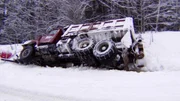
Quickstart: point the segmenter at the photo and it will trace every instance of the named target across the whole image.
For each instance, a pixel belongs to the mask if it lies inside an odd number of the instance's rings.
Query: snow
[[[143,72],[130,72],[114,70],[101,70],[84,67],[73,67],[65,69],[58,67],[51,68],[47,67],[45,68],[33,65],[26,65],[28,66],[0,61],[0,101],[180,101],[180,80],[177,78],[180,77],[180,64],[179,60],[180,56],[180,47],[179,42],[180,32],[147,32],[146,34],[142,34],[144,40],[146,67],[143,68]],[[0,49],[4,48],[8,49],[8,46],[0,46]]]
[[[144,35],[145,43],[146,60],[148,62],[147,69],[152,70],[150,71],[160,70],[175,71],[179,71],[180,69],[180,61],[179,63],[180,55],[180,45],[178,45],[179,43],[180,32],[161,32],[159,33],[149,33],[149,35]],[[151,42],[152,40],[152,35],[154,39],[153,42]]]

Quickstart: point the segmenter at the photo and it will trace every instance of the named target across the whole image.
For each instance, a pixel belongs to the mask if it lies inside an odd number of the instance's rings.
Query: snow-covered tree
[[[87,0],[63,0],[63,2],[61,2],[61,8],[59,9],[61,14],[60,13],[59,19],[60,17],[60,21],[62,25],[66,25],[76,23],[82,23],[86,20],[85,16],[85,12],[86,10],[90,5],[89,6],[89,1]]]
[[[5,40],[9,41],[13,43],[16,42],[20,42],[24,39],[27,39],[29,36],[30,29],[27,28],[28,22],[29,19],[25,16],[24,12],[28,12],[27,11],[26,7],[24,6],[22,6],[26,3],[25,1],[17,0],[10,0],[7,4],[7,19],[5,21],[4,31],[3,36],[4,40]],[[25,14],[28,15],[27,13]]]
[[[1,31],[0,38],[0,43],[15,42],[22,42],[26,40],[34,38],[39,35],[46,34],[50,31],[57,28],[71,24],[78,23],[91,22],[103,20],[119,18],[128,17],[133,17],[136,31],[141,32],[152,30],[180,30],[180,0],[0,0],[0,27]]]
[[[169,15],[167,16],[168,15],[164,15],[166,18],[166,22],[167,20],[166,24],[168,25],[168,27],[164,29],[167,30],[180,30],[180,1],[178,0],[169,0],[169,4],[168,5],[170,6],[167,12]]]
[[[55,18],[56,20],[56,11],[58,10],[51,8],[55,6],[48,4],[50,3],[45,0],[15,0],[13,1],[9,1],[8,5],[8,17],[5,22],[5,29],[4,38],[8,38],[7,39],[12,41],[13,42],[22,42],[26,40],[31,39],[36,35],[46,34],[46,29],[54,22],[52,22]]]
[[[48,31],[52,30],[52,29],[67,25],[74,23],[80,23],[85,22],[85,18],[84,13],[86,9],[89,5],[88,0],[50,0],[52,1],[44,0],[11,0],[7,3],[8,15],[8,16],[5,22],[5,28],[4,37],[13,42],[22,42],[26,40],[31,39],[35,36],[36,36],[48,33]]]
[[[0,1],[0,31],[2,28],[3,22],[4,14],[3,16],[4,9],[4,5],[3,1]]]
[[[5,19],[6,19],[7,13],[7,9],[6,4],[8,0],[0,0],[0,33],[2,29],[3,28]]]
[[[134,18],[135,25],[136,31],[143,32],[149,30],[168,30],[168,26],[169,28],[175,22],[179,22],[174,20],[175,19],[177,20],[178,17],[176,16],[179,14],[175,13],[178,11],[177,8],[180,7],[178,3],[177,4],[178,0],[97,0],[96,3],[93,4],[97,5],[101,5],[99,6],[92,6],[96,9],[101,13],[101,16],[99,18],[98,14],[99,16],[98,12],[93,18],[102,19],[102,17],[105,18],[109,19],[114,18],[118,18],[125,17],[129,16]],[[176,10],[172,10],[175,9],[176,7]],[[94,0],[93,2],[95,2]],[[95,9],[94,11],[96,11]],[[103,13],[104,12],[106,13]]]

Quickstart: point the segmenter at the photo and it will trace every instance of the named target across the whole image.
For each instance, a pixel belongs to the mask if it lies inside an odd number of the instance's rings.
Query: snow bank
[[[146,59],[146,63],[147,65],[144,69],[148,71],[159,71],[163,70],[172,71],[179,71],[180,69],[180,61],[179,63],[180,55],[180,45],[177,44],[180,42],[179,37],[180,39],[180,32],[161,32],[157,33],[153,32],[150,32],[142,35],[144,39],[144,44]]]

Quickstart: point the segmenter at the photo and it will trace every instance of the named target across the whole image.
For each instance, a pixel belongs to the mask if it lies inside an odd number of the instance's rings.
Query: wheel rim
[[[108,49],[109,45],[108,44],[104,44],[100,46],[99,49],[100,52],[104,52]]]
[[[90,45],[89,41],[86,41],[81,43],[80,42],[79,47],[83,49],[84,48],[88,47]]]
[[[22,54],[22,57],[27,57],[30,53],[31,51],[29,49],[25,49]]]

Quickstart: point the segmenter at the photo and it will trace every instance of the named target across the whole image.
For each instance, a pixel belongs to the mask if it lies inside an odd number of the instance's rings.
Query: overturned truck
[[[133,19],[129,17],[126,18],[90,23],[70,25],[66,30],[61,29],[52,31],[49,35],[43,36],[35,40],[29,40],[23,44],[23,49],[20,54],[18,61],[23,64],[35,64],[43,66],[60,66],[64,67],[73,66],[79,66],[79,65],[110,69],[129,70],[141,69],[144,65],[144,53],[142,41],[141,37],[136,37],[133,24]]]

